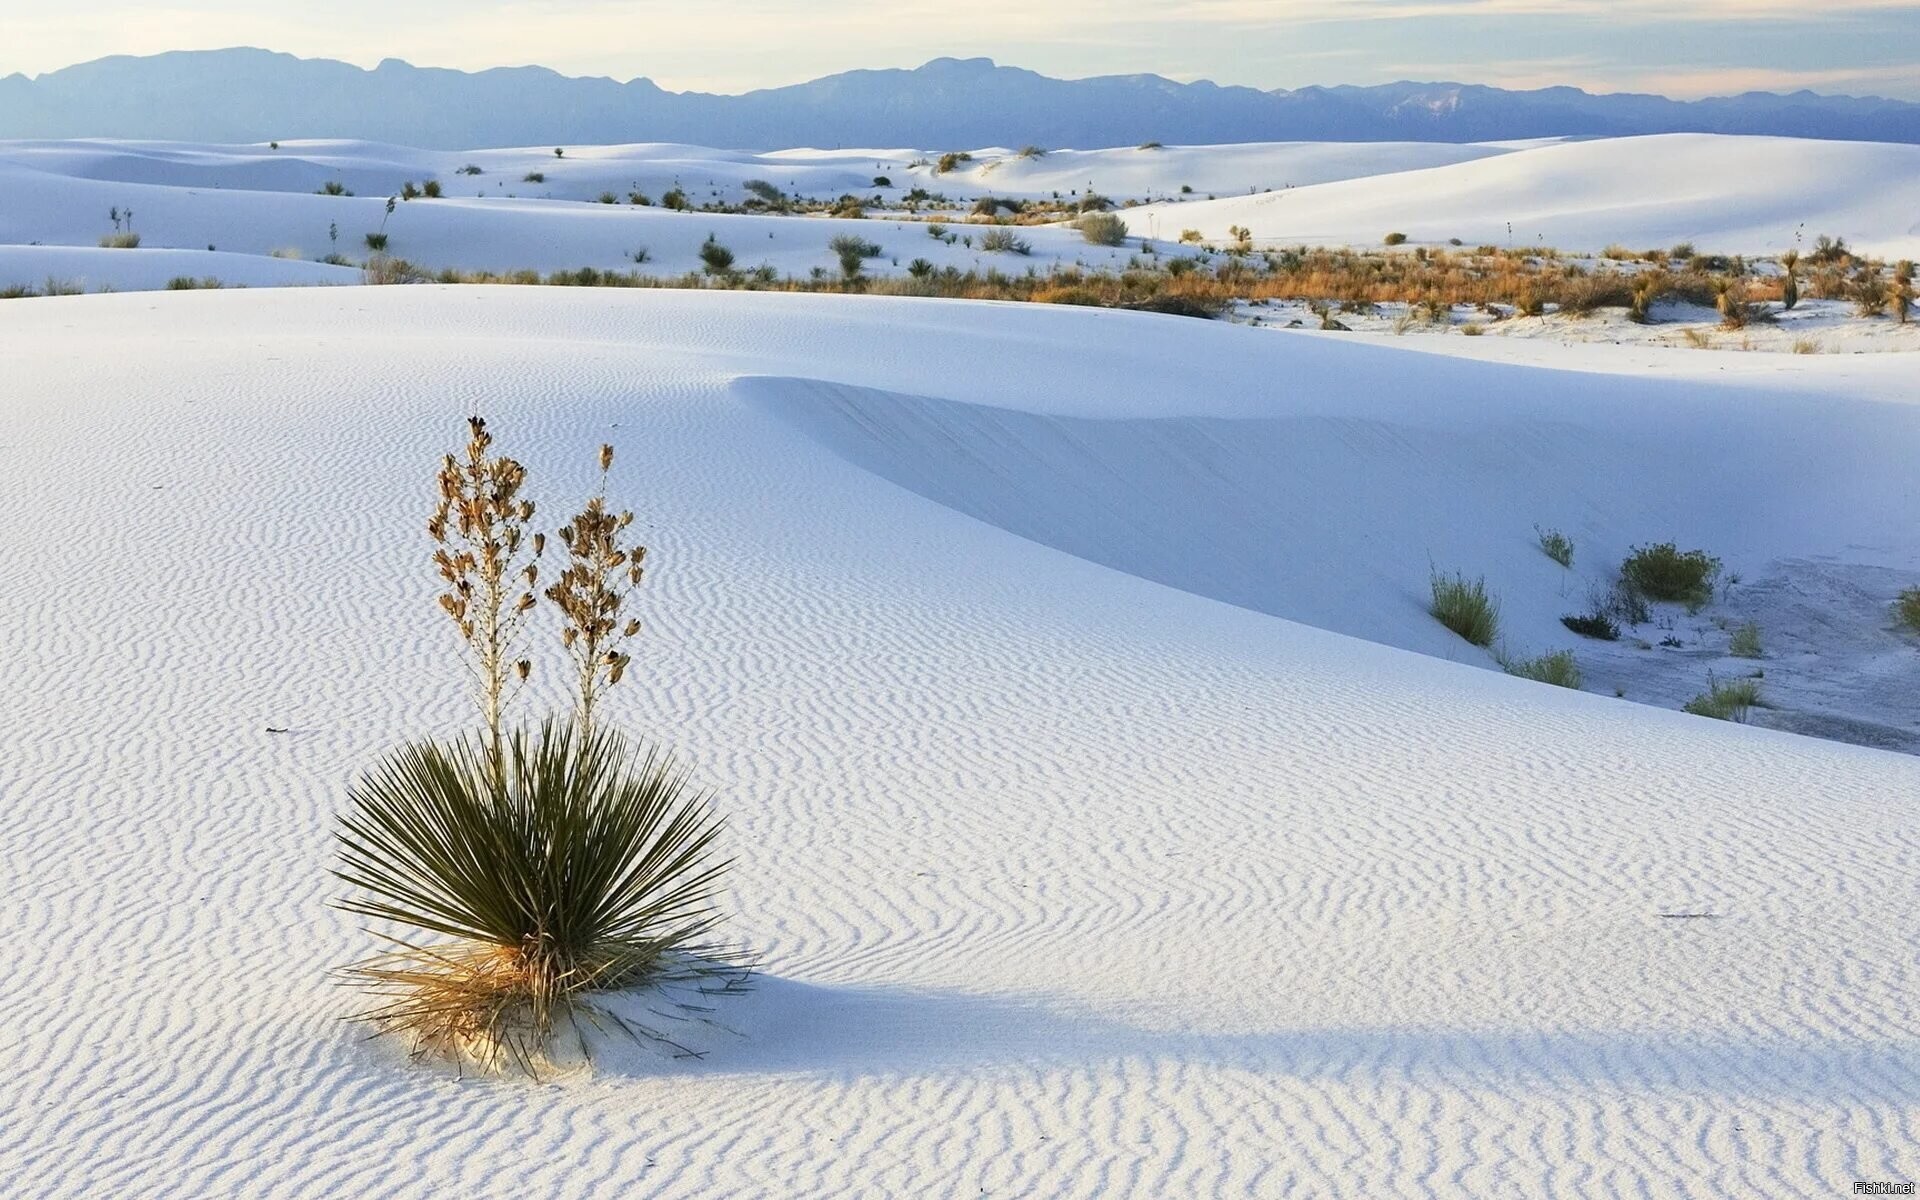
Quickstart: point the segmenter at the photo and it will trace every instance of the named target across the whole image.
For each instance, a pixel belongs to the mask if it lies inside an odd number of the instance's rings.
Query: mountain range
[[[1875,98],[1757,92],[1688,102],[1641,94],[1592,94],[1570,86],[1523,91],[1454,83],[1415,83],[1270,90],[1134,75],[1062,80],[980,59],[936,59],[916,69],[855,70],[796,85],[733,95],[665,91],[647,79],[572,78],[538,66],[472,72],[418,67],[390,58],[371,70],[341,62],[239,48],[105,58],[32,77],[0,77],[0,138],[104,137],[230,142],[307,138],[360,138],[442,149],[513,145],[663,141],[757,150],[802,146],[955,147],[1032,144],[1088,148],[1144,142],[1211,143],[1294,140],[1470,142],[1544,137],[1706,132],[1920,143],[1920,104]]]

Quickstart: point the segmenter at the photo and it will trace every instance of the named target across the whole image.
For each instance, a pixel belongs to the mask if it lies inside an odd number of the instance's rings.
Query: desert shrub
[[[1696,246],[1690,242],[1682,242],[1672,247],[1668,252],[1670,259],[1682,262],[1690,261],[1696,254]]]
[[[1477,322],[1468,322],[1460,327],[1459,331],[1463,336],[1477,337],[1485,335],[1485,327]]]
[[[1582,683],[1582,675],[1572,650],[1562,650],[1548,653],[1529,659],[1513,659],[1502,662],[1503,669],[1511,675],[1578,691]]]
[[[1703,350],[1712,349],[1713,343],[1711,335],[1700,329],[1687,328],[1681,331],[1683,338],[1691,348]]]
[[[1485,647],[1491,646],[1497,633],[1498,605],[1486,588],[1484,578],[1469,580],[1462,574],[1443,575],[1436,570],[1430,576],[1431,598],[1430,612],[1443,625],[1474,645]]]
[[[619,202],[619,198],[614,192],[608,191],[603,191],[596,199],[598,204],[607,205],[615,205]]]
[[[335,180],[325,181],[316,194],[332,196],[353,196],[352,192],[346,188],[343,182]]]
[[[1544,529],[1536,525],[1535,530],[1539,547],[1548,557],[1563,567],[1571,567],[1574,551],[1574,545],[1571,539],[1558,529]]]
[[[559,159],[564,158],[565,151],[564,148],[557,147],[553,150],[554,158]]]
[[[437,180],[429,179],[422,184],[422,195],[426,198],[440,198],[443,193],[442,185]]]
[[[1040,146],[1030,144],[1022,147],[1017,153],[1017,157],[1023,159],[1036,159],[1047,156],[1048,151]]]
[[[857,278],[865,260],[879,256],[883,253],[882,246],[853,235],[839,235],[830,240],[829,246],[838,258],[844,276],[849,279]]]
[[[627,196],[629,203],[637,207],[651,207],[654,203],[651,197],[645,193],[637,191],[630,191]]]
[[[1138,149],[1144,151],[1151,151],[1163,149],[1163,142],[1157,141],[1149,141],[1141,144]]]
[[[889,176],[880,175],[872,178],[871,182],[871,186],[878,189],[890,189],[894,186]]]
[[[1729,652],[1731,656],[1756,659],[1764,657],[1761,631],[1757,622],[1748,621],[1734,630],[1730,639]]]
[[[1820,345],[1815,339],[1799,338],[1792,343],[1791,352],[1796,355],[1814,355],[1820,353]]]
[[[378,232],[369,232],[364,239],[366,247],[369,251],[377,253],[383,252],[388,248],[389,238],[387,234]]]
[[[997,226],[982,231],[979,240],[979,246],[983,251],[1011,253],[1024,256],[1031,254],[1031,245],[1016,235],[1011,228]]]
[[[1843,265],[1851,260],[1853,256],[1843,237],[1837,238],[1821,235],[1816,240],[1815,248],[1808,257],[1810,262],[1818,266],[1833,265]]]
[[[685,211],[691,208],[690,202],[685,192],[680,187],[675,187],[663,194],[661,201],[662,206],[670,210],[679,211]]]
[[[732,251],[717,242],[716,234],[710,234],[699,250],[699,255],[707,273],[711,275],[721,275],[731,270],[736,259]]]
[[[1597,609],[1589,613],[1563,616],[1560,621],[1567,629],[1581,636],[1604,641],[1617,641],[1620,634],[1618,624],[1604,611]]]
[[[1708,690],[1684,704],[1682,712],[1724,721],[1746,722],[1753,707],[1762,705],[1761,689],[1758,680],[1750,678],[1723,681],[1716,679],[1710,672]]]
[[[1128,226],[1121,218],[1108,214],[1094,214],[1081,217],[1075,224],[1085,241],[1090,244],[1114,247],[1124,245],[1128,232]]]
[[[382,253],[376,253],[369,258],[363,268],[363,282],[369,285],[391,285],[427,282],[431,278],[427,272],[405,260]]]
[[[755,179],[746,181],[741,185],[752,197],[769,206],[779,206],[785,204],[786,198],[777,186],[765,180]]]
[[[1721,561],[1700,550],[1680,551],[1673,542],[1666,542],[1643,547],[1634,547],[1621,566],[1621,577],[1634,591],[1652,600],[1683,603],[1697,609],[1711,600],[1722,566]]]
[[[118,248],[125,249],[138,248],[141,243],[141,236],[137,233],[130,231],[121,231],[105,235],[99,239],[98,244],[101,248]]]
[[[167,290],[218,290],[224,288],[224,282],[216,277],[210,276],[197,278],[189,276],[176,276],[168,281]]]
[[[945,224],[937,222],[932,222],[925,227],[929,236],[936,240],[944,240],[949,232]]]
[[[421,192],[417,184],[410,180],[404,182],[400,194],[400,199],[409,201],[420,197]]]
[[[1912,632],[1920,633],[1920,587],[1910,587],[1900,593],[1893,606],[1895,620]]]
[[[458,169],[457,173],[469,176],[478,176],[484,174],[483,168],[477,164],[469,163]]]
[[[627,256],[630,261],[637,265],[642,265],[650,261],[652,256],[649,248],[642,246],[630,252]]]
[[[536,171],[532,171],[523,176],[522,182],[529,183],[540,184],[546,182],[546,177],[543,172]]]
[[[1392,232],[1385,236],[1384,244],[1388,246],[1397,246],[1405,244],[1408,240],[1408,235],[1401,232]]]
[[[907,271],[912,278],[919,279],[927,279],[933,275],[935,268],[933,263],[923,258],[915,258],[908,264]]]
[[[949,152],[941,155],[934,166],[934,174],[944,174],[956,170],[960,165],[973,161],[973,155],[969,152]]]

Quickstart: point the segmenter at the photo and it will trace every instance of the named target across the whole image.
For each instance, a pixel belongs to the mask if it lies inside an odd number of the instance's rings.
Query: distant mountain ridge
[[[663,141],[757,150],[802,146],[969,147],[999,144],[1091,148],[1144,142],[1219,143],[1286,140],[1471,142],[1544,137],[1700,132],[1920,143],[1920,104],[1876,98],[1759,93],[1686,102],[1637,94],[1594,95],[1569,86],[1522,92],[1448,82],[1267,90],[1137,75],[1062,80],[980,59],[936,59],[916,69],[858,70],[736,96],[669,92],[646,80],[569,77],[542,67],[503,68],[470,73],[385,60],[374,69],[248,48],[100,59],[38,76],[0,77],[0,138],[108,137],[233,142],[305,138],[362,138],[437,149]]]

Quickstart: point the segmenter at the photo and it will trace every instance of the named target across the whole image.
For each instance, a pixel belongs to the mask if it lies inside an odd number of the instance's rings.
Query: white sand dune
[[[1902,357],[1797,359],[1785,370],[1634,350],[1632,363],[1525,343],[1460,353],[1538,357],[1571,372],[1122,313],[851,297],[522,289],[391,288],[59,298],[1,306],[0,645],[0,868],[5,874],[0,1193],[9,1196],[314,1196],[1826,1196],[1916,1172],[1920,1071],[1910,1000],[1920,986],[1920,760],[1539,686],[1376,642],[1457,655],[1419,610],[1428,557],[1547,589],[1530,525],[1559,519],[1606,552],[1641,535],[1701,536],[1744,563],[1823,553],[1911,579],[1920,566],[1913,477],[1920,413]],[[617,1055],[589,1079],[460,1081],[360,1037],[328,972],[372,943],[327,903],[330,824],[352,779],[398,740],[470,719],[423,557],[431,466],[472,410],[488,413],[550,514],[589,487],[594,446],[619,444],[614,489],[640,510],[652,556],[636,682],[614,695],[617,719],[682,750],[731,819],[733,932],[762,958],[759,989],[724,1009],[703,1061]]]
[[[1226,239],[1231,226],[1248,227],[1259,242],[1376,245],[1390,232],[1404,232],[1413,242],[1512,245],[1595,251],[1612,242],[1643,250],[1690,240],[1703,251],[1773,255],[1824,235],[1841,236],[1863,250],[1887,256],[1920,257],[1920,146],[1693,134],[1677,134],[1554,144],[1459,164],[1208,202],[1155,206],[1130,215],[1153,222],[1167,238],[1192,228],[1212,239]]]
[[[1152,239],[1163,254],[1195,253],[1174,243],[1189,228],[1220,242],[1238,225],[1264,244],[1319,243],[1375,245],[1390,231],[1407,232],[1416,242],[1537,245],[1592,252],[1617,241],[1640,249],[1688,240],[1717,253],[1774,253],[1830,233],[1876,254],[1920,256],[1920,147],[1702,135],[1660,137],[1472,146],[1275,144],[1052,152],[1036,159],[993,149],[940,176],[903,150],[791,151],[766,156],[671,145],[521,149],[442,153],[360,142],[299,142],[270,147],[98,141],[0,142],[0,246],[96,246],[114,209],[131,210],[145,249],[363,259],[367,233],[386,231],[392,253],[434,270],[631,270],[643,249],[646,272],[669,275],[701,269],[700,247],[711,235],[732,251],[741,270],[767,266],[785,277],[840,270],[830,240],[855,234],[881,246],[866,273],[900,275],[915,259],[964,270],[1045,271],[1064,266],[1123,267]],[[630,190],[659,200],[667,187],[684,186],[694,202],[739,202],[750,179],[808,195],[873,194],[872,178],[885,174],[893,196],[922,184],[963,203],[978,195],[1041,196],[1098,191],[1117,200],[1162,199],[1124,212],[1133,240],[1117,249],[1090,245],[1074,229],[1056,226],[1020,229],[1033,254],[988,253],[969,243],[978,230],[958,228],[969,241],[945,245],[916,222],[674,212],[626,204]],[[88,278],[122,290],[151,287],[181,272],[131,259],[89,264]],[[234,263],[216,265],[236,284],[319,282],[325,273]],[[403,182],[433,178],[445,185],[446,198],[404,203],[389,220],[384,204]],[[0,287],[41,283],[41,255],[0,259]],[[316,195],[327,181],[341,182],[354,196]],[[1168,202],[1185,185],[1197,197]],[[471,162],[482,175],[456,173]],[[610,192],[620,204],[592,202]]]

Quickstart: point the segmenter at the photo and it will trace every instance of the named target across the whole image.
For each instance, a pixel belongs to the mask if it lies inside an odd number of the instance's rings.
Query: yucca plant
[[[725,864],[713,852],[721,822],[668,758],[650,751],[640,757],[617,733],[580,734],[568,723],[548,722],[536,732],[516,731],[504,743],[505,778],[496,780],[492,746],[478,739],[415,743],[398,751],[359,784],[339,828],[337,876],[354,890],[337,904],[349,912],[452,940],[416,941],[394,936],[394,951],[349,968],[349,975],[377,998],[374,1006],[356,1017],[412,1040],[416,1053],[498,1066],[504,1057],[533,1072],[560,1022],[609,1021],[631,1033],[643,1032],[589,999],[592,992],[674,980],[723,980],[729,989],[741,974],[718,949],[702,943],[718,918],[713,902]]]

